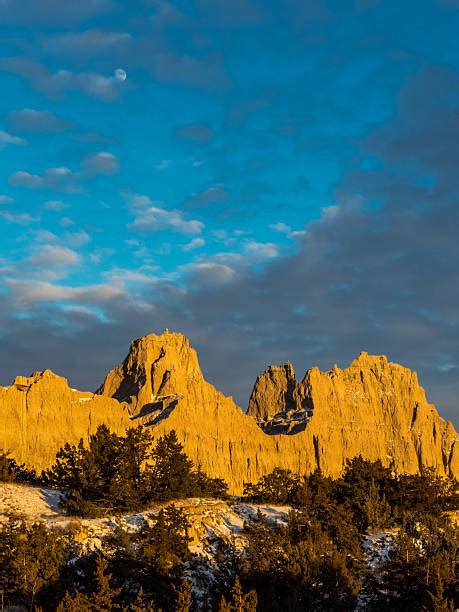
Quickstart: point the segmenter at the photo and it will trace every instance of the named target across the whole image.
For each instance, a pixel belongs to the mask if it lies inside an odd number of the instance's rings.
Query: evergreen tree
[[[67,539],[58,533],[49,531],[43,523],[36,523],[27,528],[25,523],[16,524],[10,523],[3,531],[0,540],[0,557],[7,579],[9,590],[28,603],[31,609],[38,606],[45,599],[47,603],[54,598],[54,591],[52,587],[59,581],[60,576],[70,557],[72,549]]]
[[[271,473],[261,478],[257,484],[248,483],[244,485],[244,496],[256,503],[271,503],[282,504],[289,503],[295,496],[300,486],[300,479],[289,470],[279,468],[275,468]]]
[[[129,606],[129,612],[156,612],[156,608],[152,599],[147,597],[144,593],[142,586],[138,592],[134,601]]]
[[[151,498],[157,500],[166,500],[175,498],[188,496],[190,489],[192,489],[192,479],[191,472],[193,463],[183,451],[183,445],[178,441],[176,433],[174,430],[160,437],[152,453],[153,464],[149,467],[149,481]]]
[[[52,467],[43,474],[43,478],[46,484],[65,490],[79,490],[82,488],[83,466],[83,460],[87,452],[84,447],[83,440],[80,439],[78,446],[67,444],[57,452],[55,462]]]
[[[382,569],[382,587],[378,595],[381,602],[393,609],[404,609],[411,611],[426,609],[434,609],[432,601],[439,605],[448,605],[457,598],[456,587],[456,561],[458,550],[457,531],[443,521],[439,521],[435,516],[425,516],[419,521],[419,514],[410,515],[394,539],[390,557]]]
[[[385,494],[381,495],[379,487],[373,480],[369,485],[368,493],[364,496],[362,508],[364,517],[364,521],[370,529],[383,529],[392,525],[392,513],[391,508],[386,499]]]
[[[236,578],[230,593],[231,599],[230,610],[233,612],[256,612],[257,606],[257,598],[256,591],[252,590],[244,595],[241,585],[239,577]]]
[[[177,595],[175,612],[190,612],[192,605],[192,586],[190,581],[186,579],[181,580],[180,588],[176,589]]]
[[[148,430],[141,427],[127,429],[125,438],[123,438],[120,445],[115,468],[115,474],[111,481],[110,492],[110,496],[116,506],[126,510],[139,508],[147,500],[147,490],[148,484],[145,477],[145,465],[150,457],[152,440],[151,435]]]
[[[198,466],[197,470],[191,473],[191,487],[189,493],[191,496],[217,498],[226,498],[228,486],[224,480],[220,478],[210,478],[206,473],[202,471],[200,466]]]
[[[218,612],[231,612],[231,605],[227,602],[226,598],[222,595],[220,600],[218,608]]]
[[[116,610],[121,608],[116,602],[117,597],[120,595],[122,589],[114,588],[110,583],[112,576],[108,571],[108,563],[102,554],[98,554],[96,561],[96,572],[95,570],[96,587],[95,591],[91,596],[91,609],[95,612],[102,612],[108,610]]]
[[[37,478],[35,471],[27,469],[24,464],[19,464],[7,454],[0,452],[0,482],[17,482],[31,484],[36,484]]]
[[[89,596],[85,595],[78,591],[77,591],[73,597],[68,591],[59,603],[56,609],[56,612],[89,612],[92,610],[91,605],[91,599]]]
[[[88,450],[83,457],[82,466],[81,491],[84,497],[92,501],[100,501],[108,499],[112,483],[117,473],[117,468],[118,458],[122,441],[116,434],[110,432],[106,425],[100,425],[94,434],[90,436]]]
[[[147,562],[157,573],[167,576],[172,576],[175,569],[188,559],[190,554],[188,547],[189,541],[188,532],[189,524],[185,514],[172,505],[158,512],[153,525],[146,523],[140,533],[140,553],[142,561]]]

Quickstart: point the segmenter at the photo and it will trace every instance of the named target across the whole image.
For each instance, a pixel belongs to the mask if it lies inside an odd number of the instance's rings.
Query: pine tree
[[[19,464],[7,454],[0,452],[0,482],[20,482],[34,484],[37,478],[35,472],[26,468],[24,464]]]
[[[428,591],[428,594],[431,600],[432,606],[435,612],[454,612],[455,609],[454,602],[445,595],[445,591],[442,579],[438,574],[435,583],[435,588],[434,592]]]
[[[145,464],[150,456],[150,452],[152,439],[149,431],[140,427],[127,429],[126,435],[122,440],[120,446],[116,464],[116,473],[112,481],[110,489],[110,495],[115,505],[126,510],[136,509],[141,507],[147,496],[147,484],[145,481]]]
[[[140,536],[141,547],[140,552],[142,561],[148,563],[155,571],[164,576],[171,576],[177,567],[181,566],[190,555],[188,545],[190,540],[188,536],[189,523],[184,513],[172,505],[158,512],[155,523],[151,526],[146,524],[141,531]]]
[[[115,600],[121,592],[121,589],[113,588],[110,583],[112,576],[108,571],[108,563],[101,553],[96,558],[96,570],[95,574],[96,582],[96,589],[91,598],[91,609],[95,612],[102,612],[108,610],[115,610],[120,609]]]
[[[56,612],[89,612],[92,610],[91,603],[91,598],[77,591],[73,597],[67,591],[64,597],[56,608]]]
[[[293,499],[300,487],[300,482],[298,477],[289,470],[279,468],[275,468],[271,473],[262,477],[257,484],[247,483],[244,487],[244,495],[252,501],[256,503],[265,503],[267,502],[281,504],[287,503]]]
[[[65,537],[47,529],[43,523],[37,523],[28,528],[24,523],[9,527],[6,531],[2,531],[2,539],[6,549],[2,561],[8,569],[8,579],[13,590],[22,595],[32,608],[39,604],[42,591],[49,585],[57,581],[71,554],[71,548]]]
[[[226,598],[222,595],[222,596],[219,603],[218,612],[231,612],[231,605],[227,602]]]
[[[198,466],[197,470],[190,474],[191,487],[188,493],[189,495],[198,497],[225,498],[227,494],[228,485],[222,478],[211,478]]]
[[[57,452],[55,462],[51,468],[43,473],[43,478],[46,483],[62,490],[80,490],[82,486],[83,464],[83,460],[87,452],[84,447],[83,440],[80,439],[78,446],[67,444]]]
[[[130,604],[129,608],[129,612],[155,612],[156,608],[153,601],[145,595],[142,586],[137,593],[136,598],[134,602]]]
[[[153,463],[149,470],[150,494],[152,499],[159,500],[164,500],[173,499],[179,497],[186,497],[192,487],[191,474],[193,463],[183,451],[183,445],[179,442],[175,431],[171,429],[171,432],[160,437],[152,454]]]
[[[255,589],[245,594],[244,595],[239,578],[237,576],[230,593],[231,599],[230,608],[231,612],[256,612],[257,608],[257,597]]]
[[[183,579],[180,585],[180,588],[176,590],[177,596],[176,603],[175,612],[190,612],[192,604],[192,586],[190,581],[186,579]]]
[[[100,425],[97,429],[95,434],[90,436],[88,450],[84,455],[82,463],[82,491],[83,496],[92,501],[109,499],[110,488],[117,472],[117,463],[121,445],[123,440],[109,430],[106,425]]]
[[[391,523],[391,508],[386,499],[385,495],[381,496],[379,486],[372,480],[369,487],[368,492],[364,497],[362,507],[363,512],[368,528],[375,529],[383,529],[388,527]]]

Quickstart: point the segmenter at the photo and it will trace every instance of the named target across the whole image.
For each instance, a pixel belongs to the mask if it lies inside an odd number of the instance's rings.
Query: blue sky
[[[106,370],[121,359],[131,338],[167,327],[186,333],[199,350],[206,376],[245,406],[255,375],[269,363],[292,359],[300,376],[309,365],[345,365],[360,350],[385,353],[419,371],[430,395],[445,416],[456,418],[459,366],[457,309],[459,254],[457,244],[459,73],[459,4],[454,0],[404,2],[369,0],[257,2],[250,0],[136,1],[92,0],[64,3],[53,0],[8,0],[0,3],[0,216],[1,382],[6,384],[14,373],[51,367],[82,387],[96,387]],[[115,78],[119,67],[127,73],[125,81]]]

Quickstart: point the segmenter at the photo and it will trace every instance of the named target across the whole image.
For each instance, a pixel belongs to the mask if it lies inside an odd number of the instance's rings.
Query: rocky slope
[[[226,478],[232,493],[240,493],[244,482],[255,480],[279,466],[301,473],[309,472],[319,466],[327,474],[338,475],[348,459],[360,454],[369,459],[379,459],[401,472],[417,472],[423,465],[432,466],[442,475],[451,474],[459,476],[459,450],[453,425],[440,418],[434,406],[428,403],[415,373],[397,364],[388,363],[385,357],[372,357],[363,352],[345,371],[337,368],[324,373],[315,368],[309,370],[301,383],[297,382],[291,365],[272,367],[258,378],[250,401],[249,414],[244,414],[235,403],[203,379],[196,354],[184,336],[166,331],[162,336],[149,335],[133,342],[125,361],[109,373],[96,395],[71,390],[64,379],[47,372],[0,390],[0,447],[10,450],[18,460],[39,468],[49,465],[57,449],[66,441],[75,442],[81,437],[86,438],[102,421],[118,433],[135,424],[147,425],[156,437],[175,428],[189,456],[210,475]]]

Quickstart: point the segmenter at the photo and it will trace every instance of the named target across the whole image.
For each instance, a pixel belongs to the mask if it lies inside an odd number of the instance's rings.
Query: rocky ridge
[[[231,493],[241,493],[244,482],[255,481],[276,467],[288,468],[297,473],[307,473],[320,466],[324,473],[336,476],[341,473],[347,460],[359,454],[369,459],[378,459],[400,472],[418,472],[422,466],[432,466],[439,474],[459,476],[459,457],[456,433],[452,424],[441,419],[434,406],[428,403],[415,373],[382,357],[363,353],[347,368],[342,370],[336,366],[329,372],[322,372],[317,368],[309,369],[301,382],[297,382],[291,364],[271,367],[257,379],[247,414],[205,380],[200,369],[197,355],[183,335],[166,331],[163,335],[149,335],[134,341],[124,362],[109,372],[96,394],[79,392],[69,388],[66,380],[49,372],[39,373],[28,379],[17,378],[11,387],[0,387],[0,447],[10,451],[17,460],[39,469],[49,465],[59,447],[68,441],[74,444],[81,436],[85,439],[103,422],[119,434],[135,424],[142,424],[150,428],[155,438],[174,428],[190,458],[211,476],[222,477],[229,483]]]

